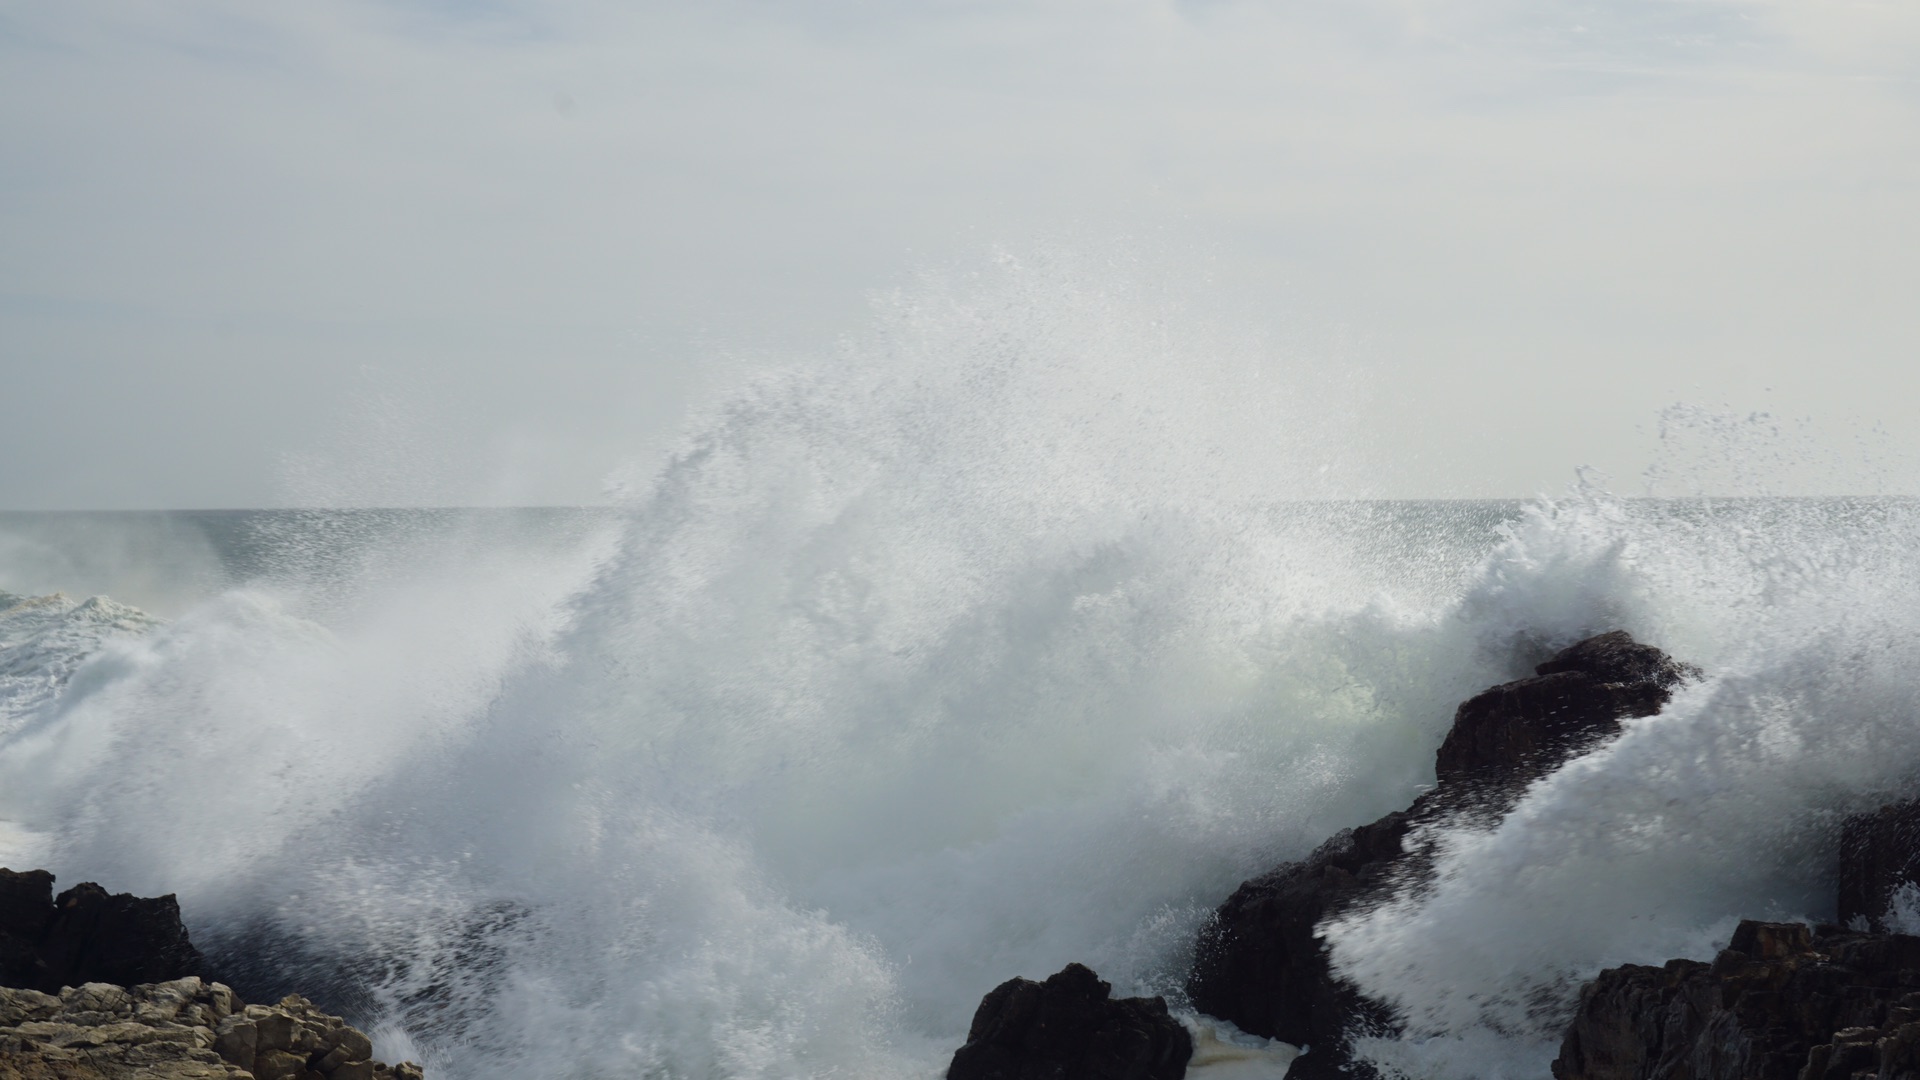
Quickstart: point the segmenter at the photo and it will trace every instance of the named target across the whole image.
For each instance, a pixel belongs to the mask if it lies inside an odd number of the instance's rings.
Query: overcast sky
[[[1304,364],[1353,368],[1366,446],[1349,471],[1355,493],[1401,496],[1523,495],[1560,489],[1585,464],[1638,491],[1667,406],[1779,414],[1802,444],[1876,463],[1825,465],[1803,487],[1920,489],[1920,377],[1920,4],[1839,0],[1192,0],[701,0],[370,0],[269,4],[251,0],[0,0],[0,509],[252,506],[308,501],[575,503],[598,500],[607,474],[669,446],[689,404],[767,357],[825,357],[869,320],[869,297],[998,248],[1132,244],[1164,274],[1202,266],[1220,312]]]

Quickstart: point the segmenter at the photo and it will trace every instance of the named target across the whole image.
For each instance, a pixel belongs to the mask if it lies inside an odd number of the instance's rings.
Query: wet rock
[[[1751,921],[1742,923],[1728,946],[1711,964],[1678,959],[1660,967],[1629,965],[1605,971],[1583,989],[1576,1014],[1551,1070],[1559,1080],[1852,1080],[1858,1076],[1914,1080],[1920,1073],[1920,937]]]
[[[42,965],[38,957],[38,948],[54,915],[53,894],[54,875],[42,870],[19,872],[0,868],[0,984],[11,986],[39,985]]]
[[[1351,1029],[1380,1029],[1392,1023],[1389,1012],[1332,975],[1325,946],[1316,929],[1323,919],[1349,909],[1357,901],[1385,890],[1405,853],[1404,840],[1415,819],[1399,811],[1366,826],[1341,832],[1300,862],[1285,864],[1239,886],[1203,932],[1188,990],[1196,1008],[1251,1033],[1310,1048],[1309,1053],[1296,1061],[1289,1076],[1313,1076],[1332,1066]]]
[[[95,883],[84,883],[53,897],[54,876],[42,870],[20,872],[0,868],[0,983],[50,992],[91,982],[125,985],[160,982],[203,973],[204,963],[181,921],[177,901],[171,894],[152,899],[109,893]]]
[[[966,1044],[956,1051],[947,1075],[948,1080],[1180,1080],[1192,1053],[1191,1035],[1169,1015],[1162,997],[1111,999],[1111,987],[1083,965],[1071,964],[1043,982],[1016,977],[986,994],[974,1016]]]
[[[1532,781],[1574,756],[1620,733],[1620,720],[1658,714],[1680,682],[1699,675],[1698,669],[1672,660],[1658,648],[1637,643],[1623,630],[1583,640],[1537,666],[1535,676],[1493,687],[1462,704],[1435,760],[1439,788],[1465,786],[1507,788]]]
[[[203,959],[191,943],[173,894],[150,899],[124,894],[110,894],[95,883],[83,883],[61,894],[54,903],[56,911],[37,952],[45,965],[42,989],[84,982],[101,982],[128,985],[162,982],[202,971]]]
[[[1618,733],[1623,719],[1656,714],[1676,687],[1699,671],[1617,631],[1580,641],[1537,666],[1534,676],[1491,688],[1459,706],[1451,729],[1436,755],[1437,784],[1408,807],[1364,826],[1343,831],[1298,862],[1287,863],[1244,883],[1224,902],[1201,933],[1186,990],[1196,1008],[1253,1034],[1312,1048],[1289,1071],[1290,1080],[1344,1075],[1353,1036],[1393,1030],[1391,1012],[1333,975],[1319,927],[1325,920],[1386,900],[1399,888],[1418,887],[1430,864],[1430,853],[1415,842],[1417,826],[1467,815],[1489,821],[1502,816],[1528,783]]]

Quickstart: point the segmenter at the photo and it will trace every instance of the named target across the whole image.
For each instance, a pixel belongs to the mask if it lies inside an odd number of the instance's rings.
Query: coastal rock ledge
[[[1561,1080],[1920,1080],[1920,937],[1897,931],[1910,930],[1916,891],[1920,889],[1920,800],[1907,799],[1843,822],[1839,856],[1837,910],[1843,926],[1745,921],[1712,963],[1676,958],[1659,967],[1630,964],[1604,971],[1581,991],[1577,1011],[1551,1071]]]
[[[53,895],[54,875],[44,870],[15,871],[0,867],[0,985],[58,993],[64,987],[99,981],[123,986],[164,981],[204,973],[205,960],[191,942],[174,895],[146,898],[111,893],[90,881]]]
[[[226,986],[192,977],[125,988],[101,982],[65,988],[57,995],[21,988],[0,989],[0,1080],[422,1080],[422,1070],[412,1063],[390,1066],[373,1060],[369,1037],[295,995],[274,1006],[245,1005]]]
[[[410,1063],[391,1066],[373,1060],[369,1036],[293,994],[273,1006],[245,1004],[228,986],[204,979],[205,960],[191,943],[174,895],[150,898],[112,893],[89,881],[53,896],[54,876],[46,871],[0,869],[0,1042],[0,1080],[422,1080],[422,1069]]]
[[[1749,921],[1741,923],[1730,943],[1711,963],[1678,959],[1661,966],[1629,965],[1607,970],[1583,989],[1577,1013],[1551,1071],[1558,1080],[1916,1080],[1920,1077],[1920,937],[1844,930],[1838,927]]]

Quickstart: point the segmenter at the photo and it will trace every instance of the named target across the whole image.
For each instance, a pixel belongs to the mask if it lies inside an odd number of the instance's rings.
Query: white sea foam
[[[148,633],[160,622],[140,610],[97,596],[79,602],[61,593],[28,598],[0,591],[0,737],[12,733],[60,694],[81,666],[111,642]]]
[[[1599,562],[1577,576],[1594,594],[1586,603],[1706,666],[1708,678],[1679,692],[1662,715],[1629,723],[1623,737],[1536,783],[1512,814],[1494,829],[1442,829],[1438,880],[1431,889],[1334,922],[1328,928],[1336,963],[1345,974],[1398,1005],[1412,1022],[1410,1045],[1482,1029],[1535,1045],[1534,1068],[1544,1068],[1579,982],[1611,964],[1712,956],[1740,917],[1832,918],[1835,833],[1839,819],[1906,791],[1920,771],[1920,577],[1911,558],[1917,522],[1907,503],[1759,503],[1685,515],[1668,508],[1601,503],[1537,510],[1489,565],[1496,592],[1538,593],[1531,576],[1558,576],[1564,565]]]
[[[1228,1022],[1197,1014],[1182,1014],[1179,1018],[1188,1029],[1195,1045],[1185,1074],[1191,1080],[1279,1080],[1285,1076],[1294,1059],[1300,1055],[1300,1049],[1286,1043],[1247,1034]]]

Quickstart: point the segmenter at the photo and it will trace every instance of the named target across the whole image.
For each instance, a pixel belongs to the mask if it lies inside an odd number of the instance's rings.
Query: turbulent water
[[[824,363],[761,379],[694,424],[680,453],[608,511],[288,511],[0,517],[0,589],[74,600],[0,598],[0,809],[8,858],[137,893],[177,892],[197,942],[258,978],[332,995],[378,1031],[383,1056],[421,1058],[439,1077],[937,1078],[986,989],[1083,961],[1122,991],[1178,995],[1196,927],[1240,880],[1415,796],[1458,701],[1584,634],[1621,627],[1708,671],[1660,714],[1538,784],[1498,829],[1450,834],[1434,889],[1327,928],[1340,969],[1409,1017],[1409,1035],[1367,1045],[1374,1058],[1417,1077],[1544,1076],[1571,993],[1603,965],[1711,954],[1739,916],[1829,916],[1835,820],[1901,789],[1920,766],[1920,576],[1915,505],[1894,499],[1621,500],[1589,485],[1531,503],[1402,502],[1329,497],[1324,386],[1253,392],[1236,341],[1209,340],[1210,366],[1166,360],[1175,335],[1142,296],[1088,288],[1033,289],[1016,275],[986,291],[922,289],[886,301],[878,333]]]

